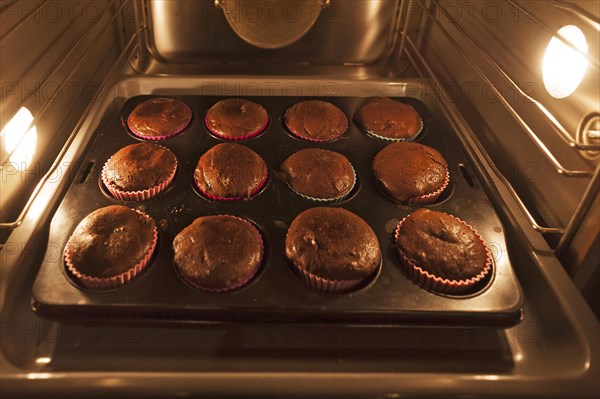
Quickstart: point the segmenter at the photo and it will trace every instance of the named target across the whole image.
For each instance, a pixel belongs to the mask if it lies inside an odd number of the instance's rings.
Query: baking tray
[[[488,244],[494,256],[494,271],[476,293],[462,296],[446,296],[427,291],[411,281],[402,269],[394,251],[392,233],[399,220],[419,207],[399,204],[390,200],[377,187],[370,168],[373,157],[389,143],[366,135],[351,119],[356,111],[368,98],[333,97],[319,98],[337,105],[349,118],[349,128],[340,139],[329,143],[311,143],[293,137],[286,131],[281,118],[288,107],[307,98],[289,97],[246,97],[263,105],[268,112],[270,119],[267,129],[258,137],[242,142],[262,156],[269,168],[269,178],[265,189],[248,201],[213,202],[199,195],[194,188],[192,177],[198,158],[206,151],[223,140],[212,136],[203,124],[205,111],[224,97],[204,96],[171,96],[187,103],[193,110],[192,123],[181,135],[159,142],[176,153],[180,166],[175,181],[167,191],[146,202],[129,202],[124,204],[146,213],[155,219],[159,228],[159,242],[150,266],[139,278],[119,288],[98,292],[81,288],[67,275],[62,255],[64,245],[80,220],[95,209],[122,202],[107,195],[100,181],[100,172],[105,161],[121,147],[140,141],[128,133],[125,120],[134,107],[153,96],[138,96],[129,100],[115,117],[97,131],[83,161],[79,172],[62,201],[51,223],[47,252],[33,286],[33,308],[44,316],[70,318],[95,317],[153,318],[218,322],[300,322],[378,324],[409,324],[507,326],[517,323],[522,317],[523,294],[512,269],[501,223],[489,200],[470,169],[453,133],[443,130],[422,102],[412,98],[396,98],[414,106],[423,118],[424,128],[416,141],[438,149],[449,163],[450,183],[439,203],[427,207],[457,216],[475,228]],[[357,173],[357,184],[349,197],[339,203],[325,205],[348,209],[363,218],[377,234],[382,252],[382,264],[376,275],[357,290],[342,294],[324,293],[306,286],[294,273],[284,255],[285,235],[292,220],[305,209],[323,205],[296,195],[282,182],[277,180],[274,173],[288,156],[297,151],[309,147],[325,148],[342,153],[349,159]],[[227,293],[207,293],[191,287],[178,274],[173,263],[172,239],[198,216],[229,214],[248,218],[260,228],[265,244],[265,258],[260,271],[251,283],[239,290]]]

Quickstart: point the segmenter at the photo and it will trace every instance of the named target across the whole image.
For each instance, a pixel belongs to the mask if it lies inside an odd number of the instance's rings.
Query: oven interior
[[[79,2],[30,0],[3,2],[0,8],[0,42],[2,155],[1,220],[2,391],[26,389],[79,395],[87,385],[98,394],[121,390],[148,395],[182,393],[336,395],[381,396],[399,394],[446,395],[450,386],[459,394],[529,395],[560,396],[568,391],[583,398],[598,393],[598,312],[600,189],[598,155],[600,150],[599,5],[594,1],[538,1],[340,0],[304,2],[124,0]],[[52,249],[51,224],[71,186],[86,171],[88,154],[97,135],[118,118],[122,109],[138,96],[187,96],[200,99],[239,96],[277,102],[284,97],[341,99],[385,96],[415,99],[425,106],[443,131],[452,132],[466,161],[456,176],[479,183],[502,223],[506,254],[523,294],[522,315],[508,325],[498,326],[372,322],[313,320],[309,322],[253,319],[232,322],[194,317],[156,318],[141,313],[111,320],[84,313],[49,315],[31,309],[35,277]],[[302,22],[308,9],[317,14],[316,22],[294,43],[273,50],[256,47],[235,34],[230,21],[262,27],[277,18],[293,26]],[[565,81],[551,82],[546,60],[551,39],[562,45],[560,56],[581,61],[575,70],[561,70],[560,58],[548,61]],[[576,26],[585,38],[585,46],[557,33],[563,27]]]

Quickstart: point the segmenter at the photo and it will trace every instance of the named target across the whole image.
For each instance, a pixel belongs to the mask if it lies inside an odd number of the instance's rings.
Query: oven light
[[[561,99],[571,95],[577,88],[581,82],[586,71],[588,62],[586,56],[588,52],[588,45],[585,36],[579,27],[573,25],[568,25],[559,29],[557,33],[550,41],[546,50],[543,62],[543,78],[546,89],[553,97]],[[556,36],[561,36],[566,41],[571,44],[574,48],[570,47],[558,38]]]
[[[0,133],[2,144],[5,150],[6,154],[11,154],[8,161],[17,169],[21,171],[26,170],[31,163],[35,154],[37,143],[37,133],[35,125],[30,126],[34,118],[30,111],[25,107],[21,107],[17,113],[13,117],[5,126]]]
[[[46,366],[51,363],[51,358],[49,357],[40,357],[36,359],[36,364],[37,364],[41,366]]]

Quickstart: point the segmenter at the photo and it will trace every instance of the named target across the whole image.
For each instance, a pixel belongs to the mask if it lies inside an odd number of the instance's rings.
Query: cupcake
[[[388,98],[377,98],[371,100],[358,109],[354,116],[355,121],[369,134],[380,139],[390,141],[413,141],[423,128],[423,122],[418,112],[410,105]]]
[[[380,263],[381,255],[378,239],[369,225],[362,219],[356,215],[342,208],[331,208],[319,207],[306,210],[297,216],[289,227],[286,238],[286,255],[306,284],[319,290],[330,292],[339,292],[353,289],[370,276],[374,274]]]
[[[285,113],[283,117],[286,126],[289,131],[296,136],[302,139],[315,142],[322,142],[331,141],[336,139],[343,135],[348,125],[346,116],[341,110],[332,104],[321,100],[307,100],[296,104],[289,108]]]
[[[94,289],[109,289],[118,287],[136,278],[148,265],[157,243],[158,232],[154,220],[143,213],[121,205],[113,205],[96,210],[85,217],[78,225],[67,242],[64,253],[65,263],[68,272],[77,283],[87,288]]]
[[[347,196],[354,186],[356,178],[354,170],[348,159],[339,153],[323,149],[310,148],[298,151],[286,159],[281,166],[281,176],[292,190],[303,197],[318,201],[333,201],[340,200]]]
[[[225,292],[239,288],[249,282],[259,269],[263,258],[263,243],[260,232],[247,220],[233,216],[225,215],[207,216],[198,218],[175,237],[173,244],[175,265],[179,273],[188,283],[197,288],[212,292]]]
[[[416,143],[397,142],[388,145],[375,156],[372,165],[372,169],[376,182],[381,189],[394,200],[407,204],[430,204],[435,202],[448,185],[449,181],[448,165],[446,161],[438,151],[430,147]]]
[[[474,288],[489,275],[492,267],[492,257],[482,237],[470,226],[460,219],[448,214],[427,209],[419,209],[402,220],[398,225],[395,232],[396,250],[403,266],[414,281],[425,288],[436,292],[448,294],[458,294],[467,293]]]
[[[245,140],[256,136],[263,132],[267,126],[268,122],[268,115],[266,110],[260,105],[248,100],[236,98],[229,98],[218,102],[211,107],[207,112],[205,118],[205,123],[209,131],[213,134],[221,138],[228,140]]]
[[[232,200],[249,199],[259,191],[265,184],[268,176],[266,164],[262,158],[252,150],[242,145],[233,143],[222,143],[213,147],[201,156],[194,172],[194,180],[199,191],[210,199],[219,200]]]
[[[157,144],[143,142],[126,146],[115,153],[105,164],[102,170],[102,181],[114,198],[126,201],[141,201],[149,199],[161,192],[173,181],[178,165],[175,155],[168,149]]]
[[[188,127],[192,117],[192,111],[190,107],[181,101],[169,98],[155,98],[137,105],[127,119],[127,123],[130,130],[134,135],[145,140],[162,140],[176,135]]]

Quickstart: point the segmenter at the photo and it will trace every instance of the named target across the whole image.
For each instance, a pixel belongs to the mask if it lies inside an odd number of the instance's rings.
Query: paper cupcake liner
[[[249,197],[223,197],[217,196],[213,194],[208,193],[201,188],[197,182],[194,178],[194,183],[198,191],[204,196],[212,200],[217,201],[235,201],[251,199],[255,195],[264,187],[268,179],[268,169],[265,163],[265,174],[264,178],[261,182],[256,188],[251,191]]]
[[[369,135],[375,138],[386,141],[391,142],[411,142],[415,141],[422,132],[424,127],[424,124],[422,118],[420,118],[420,128],[417,133],[410,137],[404,138],[394,138],[382,136],[375,133],[363,127],[363,130]]]
[[[437,190],[433,192],[419,196],[411,198],[403,202],[406,204],[413,205],[426,205],[435,203],[435,202],[448,186],[449,185],[450,177],[449,171],[450,170],[446,169],[446,176],[444,181],[441,187]]]
[[[200,290],[207,292],[214,293],[224,293],[233,291],[238,289],[248,284],[257,274],[260,269],[260,266],[264,258],[264,242],[261,234],[257,227],[254,224],[243,218],[231,215],[220,215],[240,220],[251,226],[253,230],[257,235],[260,241],[261,251],[261,261],[255,271],[247,278],[241,282],[230,287],[220,288],[219,289],[204,287],[198,284],[193,282],[186,278],[180,273],[180,276],[189,284],[193,287]]]
[[[292,131],[285,120],[284,118],[284,121],[287,131],[289,131],[293,136],[306,141],[317,143],[321,143],[330,142],[338,139],[344,135],[344,134],[347,130],[349,125],[347,116],[342,111],[345,121],[345,126],[343,130],[342,130],[340,134],[333,138],[327,139],[320,139],[304,136],[303,136]]]
[[[191,107],[183,102],[180,102],[183,104],[189,109],[190,115],[187,121],[179,128],[170,133],[162,135],[154,136],[149,136],[139,132],[135,130],[132,126],[130,122],[131,114],[127,117],[127,125],[131,133],[135,136],[141,139],[149,141],[157,141],[164,140],[168,138],[173,137],[179,134],[185,130],[190,124],[192,119],[193,113]]]
[[[269,119],[268,114],[264,124],[264,125],[257,130],[246,135],[242,136],[228,136],[220,133],[210,127],[208,121],[208,114],[204,120],[205,126],[210,132],[210,133],[219,138],[229,141],[242,141],[250,139],[259,135],[264,132],[268,125]]]
[[[354,176],[354,180],[351,188],[344,194],[340,196],[333,198],[326,198],[328,199],[312,197],[301,193],[295,190],[291,185],[287,184],[291,191],[303,198],[314,201],[319,202],[325,203],[332,202],[339,202],[347,198],[355,187],[357,180],[357,175],[355,169],[351,166]]]
[[[455,219],[476,233],[477,238],[480,240],[485,249],[486,255],[486,262],[481,272],[475,276],[464,280],[453,280],[436,276],[418,266],[401,251],[397,251],[402,265],[408,273],[410,278],[419,285],[428,290],[444,294],[462,294],[470,289],[486,277],[492,269],[492,256],[485,242],[479,233],[471,226],[457,217],[450,215]],[[395,230],[394,237],[396,243],[400,229],[408,216],[401,220]]]
[[[112,157],[104,164],[101,174],[102,181],[105,186],[113,197],[123,201],[145,201],[155,196],[169,186],[173,181],[177,171],[178,165],[177,161],[171,173],[164,181],[157,185],[148,189],[135,191],[127,191],[119,189],[116,185],[109,182],[107,175],[107,167]]]
[[[353,280],[335,280],[322,278],[298,266],[294,265],[295,269],[299,272],[300,276],[305,284],[311,287],[321,291],[334,293],[348,291],[353,289],[366,279],[365,278]]]
[[[106,290],[119,287],[130,281],[135,279],[139,274],[147,268],[154,252],[158,239],[158,231],[155,224],[153,234],[152,243],[149,249],[142,259],[138,263],[128,270],[118,275],[106,278],[96,277],[87,275],[78,271],[76,267],[72,262],[72,255],[70,249],[71,240],[68,241],[65,247],[64,256],[65,264],[70,274],[76,279],[78,283],[87,288],[99,290]],[[149,220],[152,218],[142,212],[134,210]]]

